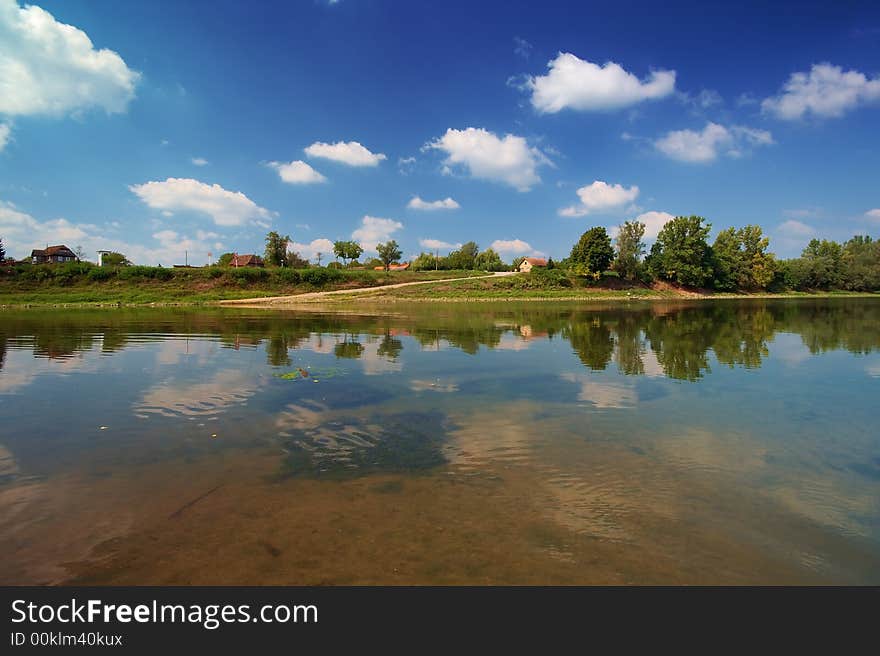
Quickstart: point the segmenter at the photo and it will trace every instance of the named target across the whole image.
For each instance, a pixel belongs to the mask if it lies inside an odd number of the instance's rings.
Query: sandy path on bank
[[[378,286],[303,293],[295,295],[241,299],[231,299],[219,301],[222,305],[263,305],[288,304],[314,300],[334,295],[349,294],[361,294],[418,285],[444,283],[465,280],[474,280],[515,275],[518,272],[497,272],[483,276],[464,277],[444,279],[404,282]]]

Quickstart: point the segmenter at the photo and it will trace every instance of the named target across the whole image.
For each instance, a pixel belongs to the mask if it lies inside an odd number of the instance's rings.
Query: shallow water
[[[192,584],[625,583],[880,583],[880,434],[876,422],[880,389],[880,299],[603,304],[451,304],[358,308],[357,314],[205,309],[3,311],[0,323],[0,583]]]

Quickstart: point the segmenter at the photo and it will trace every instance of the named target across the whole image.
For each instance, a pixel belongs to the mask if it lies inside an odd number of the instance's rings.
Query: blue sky
[[[407,255],[475,240],[483,249],[494,245],[507,261],[518,255],[545,254],[563,258],[584,229],[642,216],[652,236],[672,214],[701,214],[717,229],[757,222],[770,234],[772,251],[795,256],[812,236],[845,239],[855,233],[880,234],[880,7],[875,3],[751,3],[415,2],[371,0],[305,0],[290,3],[47,1],[31,6],[0,0],[0,234],[10,254],[19,258],[48,243],[123,251],[139,263],[197,263],[226,251],[261,252],[267,229],[288,233],[303,256],[329,252],[328,240],[355,238],[368,248],[394,237]]]

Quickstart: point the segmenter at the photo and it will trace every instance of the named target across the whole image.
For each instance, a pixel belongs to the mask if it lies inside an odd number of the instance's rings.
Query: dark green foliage
[[[487,271],[503,271],[507,270],[507,266],[503,262],[497,252],[490,248],[479,253],[474,260],[474,268],[478,270]]]
[[[122,280],[143,279],[168,280],[175,276],[172,269],[160,267],[153,267],[136,265],[119,268],[117,272],[117,277]]]
[[[230,268],[228,274],[232,280],[236,281],[240,284],[248,284],[265,281],[269,278],[269,272],[263,268],[241,267]]]
[[[266,245],[264,259],[267,266],[280,266],[284,265],[287,259],[287,247],[290,240],[289,235],[281,236],[277,231],[270,231],[265,238]]]
[[[617,254],[614,264],[614,269],[624,278],[628,280],[635,280],[639,277],[642,266],[641,259],[645,251],[643,240],[646,224],[636,221],[627,221],[619,227],[616,239]]]
[[[600,274],[608,269],[614,257],[614,252],[609,235],[604,227],[594,227],[584,233],[572,249],[569,259],[574,267],[581,273],[590,274]]]
[[[344,277],[340,271],[335,269],[321,268],[316,267],[303,270],[299,272],[302,281],[318,287],[324,285],[329,282],[340,280]]]
[[[714,272],[712,252],[707,242],[707,238],[712,224],[704,223],[704,218],[697,216],[678,216],[666,223],[660,232],[646,261],[647,268],[655,278],[693,287],[704,287],[712,281]]]
[[[402,252],[395,240],[391,240],[385,243],[381,243],[377,245],[377,251],[382,264],[385,270],[388,271],[390,264],[399,261],[402,255]]]
[[[132,264],[123,254],[115,252],[111,252],[107,253],[103,253],[101,261],[104,266],[128,266]]]
[[[89,271],[88,278],[93,281],[107,281],[115,275],[115,271],[113,269],[106,267],[95,267]]]

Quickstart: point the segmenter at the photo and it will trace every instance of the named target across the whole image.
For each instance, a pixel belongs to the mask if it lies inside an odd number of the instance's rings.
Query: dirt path
[[[465,280],[474,280],[515,275],[518,272],[498,272],[483,276],[465,277],[407,282],[379,286],[304,293],[295,295],[241,299],[233,299],[218,301],[224,305],[268,305],[297,303],[303,301],[309,301],[333,295],[350,294],[361,294],[418,285],[444,283]]]

